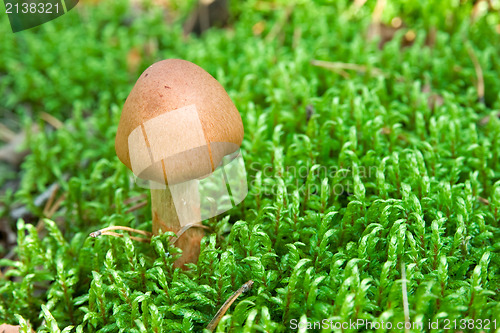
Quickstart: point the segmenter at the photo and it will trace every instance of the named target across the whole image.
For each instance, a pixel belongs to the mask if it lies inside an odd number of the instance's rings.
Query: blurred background
[[[35,288],[11,276],[4,280],[0,292],[0,319],[13,322],[17,313],[41,325],[40,307],[52,293],[62,295],[55,280],[56,262],[73,276],[79,264],[80,281],[74,278],[72,300],[50,301],[60,325],[78,324],[85,315],[83,305],[70,320],[67,314],[82,304],[96,305],[88,290],[98,288],[90,270],[101,270],[108,248],[119,241],[106,239],[94,243],[100,250],[98,259],[87,234],[108,225],[123,225],[146,230],[152,227],[147,191],[134,186],[129,170],[116,159],[114,139],[122,107],[138,76],[154,62],[168,58],[182,58],[198,64],[215,77],[227,91],[242,115],[245,133],[242,149],[247,165],[250,193],[246,200],[225,217],[207,222],[217,233],[219,244],[228,244],[230,225],[240,219],[268,237],[269,249],[263,249],[261,239],[256,239],[254,255],[275,251],[279,264],[269,258],[265,272],[277,281],[257,302],[262,305],[273,302],[272,319],[283,326],[289,315],[301,316],[305,307],[314,319],[340,311],[336,298],[341,284],[334,273],[327,280],[333,291],[322,288],[323,303],[291,301],[291,310],[282,310],[285,288],[300,256],[319,258],[316,217],[339,210],[323,245],[332,247],[317,264],[318,273],[339,270],[344,261],[359,262],[357,247],[368,223],[378,223],[377,200],[402,199],[409,207],[405,216],[418,209],[428,226],[409,223],[397,247],[388,232],[399,233],[398,214],[387,213],[387,228],[374,230],[373,252],[359,253],[364,262],[359,275],[377,281],[370,292],[381,297],[368,297],[362,315],[385,318],[383,312],[400,301],[398,268],[384,264],[396,258],[395,250],[415,257],[411,313],[431,318],[439,311],[462,317],[469,306],[479,314],[490,303],[484,315],[494,319],[499,310],[491,290],[498,290],[498,277],[472,265],[488,265],[489,251],[498,253],[498,208],[500,204],[499,170],[500,50],[500,0],[354,0],[253,0],[241,1],[219,0],[81,0],[72,11],[43,25],[13,34],[6,15],[0,15],[0,258],[24,261],[21,274],[13,269],[19,262],[1,261],[0,279],[8,269],[13,275],[37,277]],[[339,179],[324,179],[308,173],[314,165],[374,168],[379,171],[345,180],[359,187],[330,196],[322,194]],[[226,295],[235,284],[246,282],[249,272],[264,272],[245,262],[248,252],[233,243],[239,268],[222,269]],[[215,305],[195,299],[187,303],[199,312],[191,318],[201,330],[216,310]],[[433,282],[437,266],[447,280],[448,266],[437,251],[449,250],[450,280],[426,289],[425,280]],[[152,266],[157,256],[145,245],[138,256]],[[416,240],[431,240],[416,251],[404,236],[412,231]],[[474,298],[461,297],[481,284],[490,290]],[[320,191],[297,195],[302,184],[315,184]],[[172,323],[179,326],[185,313],[172,311]],[[305,168],[307,174],[299,176],[288,172],[288,167]],[[468,228],[454,220],[453,212],[462,212]],[[430,222],[452,214],[447,227]],[[484,275],[465,286],[474,271]],[[344,270],[359,281],[358,268]],[[56,257],[56,242],[67,244]],[[213,273],[212,261],[199,269]],[[204,272],[196,283],[209,284]],[[44,217],[53,220],[56,226],[42,223]],[[379,277],[382,267],[391,278]],[[302,254],[292,243],[301,241]],[[29,244],[15,252],[16,243]],[[403,321],[403,310],[393,314]],[[339,267],[330,258],[338,254]]]
[[[64,16],[37,27],[13,34],[5,14],[0,21],[0,195],[0,254],[4,254],[15,239],[10,228],[17,218],[34,219],[45,216],[44,206],[57,184],[67,191],[72,177],[80,179],[77,183],[104,178],[123,168],[115,163],[113,140],[122,105],[139,74],[151,64],[164,58],[183,58],[198,64],[218,79],[228,92],[241,112],[247,133],[244,146],[248,151],[255,149],[249,139],[259,134],[269,138],[278,123],[286,134],[303,131],[319,100],[331,90],[368,82],[381,91],[380,98],[383,104],[394,108],[410,102],[409,92],[415,88],[427,96],[429,106],[441,105],[446,96],[455,95],[464,106],[479,101],[479,108],[499,109],[498,51],[500,2],[496,0],[460,1],[455,0],[418,2],[406,0],[352,1],[276,1],[254,0],[245,1],[211,0],[198,1],[124,0],[108,1],[84,0]],[[263,127],[258,118],[268,113],[271,125]],[[305,121],[291,121],[297,117]]]
[[[104,178],[123,168],[115,163],[113,143],[121,108],[136,79],[150,64],[165,58],[182,58],[198,64],[218,79],[228,92],[241,112],[247,133],[243,147],[250,151],[254,148],[248,139],[260,133],[269,138],[275,125],[280,124],[285,133],[303,131],[319,100],[331,90],[369,82],[383,92],[379,97],[385,105],[395,107],[409,102],[409,91],[417,89],[428,97],[428,106],[441,105],[446,94],[454,94],[466,104],[478,102],[486,109],[499,109],[498,42],[500,36],[499,1],[389,1],[276,1],[254,0],[245,1],[209,0],[198,1],[83,0],[72,10],[58,19],[19,33],[12,34],[6,14],[0,21],[0,196],[0,254],[4,254],[15,239],[10,228],[17,218],[34,219],[45,216],[44,207],[57,183],[67,192],[72,176],[83,182]],[[258,117],[268,113],[272,125],[264,128]],[[291,121],[297,117],[305,121]]]

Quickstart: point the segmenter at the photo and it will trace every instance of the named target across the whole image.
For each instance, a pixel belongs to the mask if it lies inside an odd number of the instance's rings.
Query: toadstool
[[[122,112],[115,140],[115,148],[118,158],[140,179],[147,181],[151,190],[152,220],[152,229],[154,236],[166,231],[178,232],[190,222],[199,222],[202,218],[200,207],[200,193],[194,180],[201,179],[209,176],[222,164],[223,158],[238,150],[242,142],[244,132],[241,116],[225,90],[218,81],[202,68],[188,61],[176,59],[168,59],[153,64],[142,73],[126,100]],[[200,242],[205,233],[199,228],[190,228],[176,241],[176,246],[182,249],[183,255],[173,264],[178,268],[189,262],[196,262],[200,251]]]

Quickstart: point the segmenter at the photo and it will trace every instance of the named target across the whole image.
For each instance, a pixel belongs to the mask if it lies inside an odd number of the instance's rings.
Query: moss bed
[[[0,161],[0,223],[6,231],[0,232],[0,321],[40,332],[202,332],[224,302],[245,282],[252,279],[254,286],[235,301],[217,326],[217,332],[405,332],[397,323],[414,324],[406,332],[444,332],[446,327],[462,332],[500,332],[500,118],[500,2],[443,0],[370,2],[354,1],[232,1],[228,27],[210,29],[200,36],[183,37],[182,26],[194,2],[177,1],[164,2],[84,1],[64,16],[36,28],[13,34],[5,14],[0,21],[0,121],[14,132],[26,133],[24,147],[31,151],[18,167]],[[169,233],[144,244],[125,237],[88,237],[91,231],[117,224],[151,231],[151,211],[148,191],[137,186],[114,152],[114,139],[122,106],[138,75],[153,62],[168,58],[184,58],[208,70],[226,89],[242,115],[245,131],[242,149],[246,164],[249,192],[244,202],[222,215],[203,222],[212,229],[203,240],[199,262],[188,270],[173,269],[176,250],[169,242]],[[54,192],[53,200],[39,199]],[[356,327],[342,323],[365,322]]]

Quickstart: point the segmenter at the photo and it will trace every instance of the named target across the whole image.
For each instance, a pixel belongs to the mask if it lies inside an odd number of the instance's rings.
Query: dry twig
[[[130,239],[135,240],[141,242],[150,242],[152,234],[153,233],[145,231],[124,226],[112,226],[90,233],[90,236],[95,238],[102,235],[107,235],[117,237],[123,237],[123,235],[112,231],[113,230],[121,230],[133,233],[137,233],[146,236],[146,238],[140,237],[130,236],[129,235]]]
[[[224,315],[232,304],[242,293],[246,292],[251,288],[254,283],[254,281],[253,280],[249,280],[239,288],[236,292],[231,295],[221,307],[206,328],[208,330],[212,333]]]
[[[184,226],[177,232],[175,237],[171,238],[171,240],[172,244],[176,244],[175,243],[181,236],[181,235],[189,229],[193,227],[197,227],[205,229],[210,229],[210,228],[200,223],[191,223]]]
[[[482,103],[484,103],[484,81],[483,72],[481,66],[475,53],[471,46],[467,46],[467,50],[470,58],[473,63],[476,75],[477,82],[476,83],[476,87],[478,96],[478,100]]]
[[[282,18],[273,26],[271,30],[265,38],[265,41],[268,42],[274,40],[282,31],[284,27],[289,20],[292,13],[295,5],[293,4],[292,4],[287,7],[286,6],[285,12]]]
[[[480,196],[477,197],[477,198],[479,202],[483,203],[484,205],[488,205],[490,204],[489,200]]]
[[[60,207],[62,203],[66,198],[66,193],[62,194],[54,203],[55,196],[60,186],[56,183],[49,187],[48,191],[44,191],[45,195],[50,195],[44,207],[43,212],[43,217],[39,219],[36,228],[39,233],[42,229],[44,224],[42,219],[45,218],[52,219],[53,216]]]
[[[332,71],[338,73],[348,79],[349,75],[345,70],[353,70],[364,73],[370,73],[376,75],[381,75],[388,78],[389,74],[376,67],[368,67],[364,65],[355,64],[351,63],[335,62],[324,61],[318,60],[311,60],[311,64],[314,66],[321,67]]]
[[[147,205],[147,201],[142,201],[126,210],[125,213],[129,213],[139,209]]]
[[[41,112],[40,114],[40,118],[49,124],[56,129],[59,129],[63,127],[64,125],[60,120],[53,116],[45,112]]]
[[[91,233],[90,232],[90,236],[95,238],[103,235],[107,235],[117,237],[123,237],[123,235],[112,231],[113,230],[120,230],[143,235],[144,237],[140,237],[130,236],[130,239],[142,242],[150,242],[153,235],[153,233],[145,231],[124,226],[111,226],[96,231]],[[191,223],[182,227],[170,240],[171,244],[175,244],[176,241],[181,237],[184,232],[193,227],[197,227],[206,229],[210,229],[209,227],[205,226],[200,223]]]

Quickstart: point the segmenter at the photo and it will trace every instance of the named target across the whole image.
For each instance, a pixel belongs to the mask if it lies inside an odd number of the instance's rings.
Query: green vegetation
[[[380,16],[382,24],[372,25],[375,1],[358,6],[350,1],[297,1],[293,7],[277,1],[233,1],[230,29],[211,29],[200,37],[182,38],[182,24],[191,6],[181,1],[166,8],[114,0],[93,5],[82,3],[61,18],[31,30],[12,35],[5,14],[0,23],[0,120],[17,132],[38,123],[39,131],[27,135],[30,152],[18,172],[0,167],[0,223],[9,223],[17,233],[16,255],[0,260],[0,321],[33,328],[39,332],[201,332],[227,298],[250,278],[255,282],[252,289],[238,298],[216,328],[221,332],[290,332],[290,320],[347,322],[362,319],[374,322],[404,322],[406,304],[411,322],[424,322],[422,331],[443,332],[444,320],[491,320],[500,319],[500,119],[499,1],[492,1],[494,9],[464,1],[389,1]],[[132,210],[126,200],[148,192],[134,185],[130,173],[114,154],[114,139],[122,105],[138,76],[150,64],[164,58],[184,58],[203,67],[221,82],[241,112],[245,128],[243,151],[248,173],[249,195],[241,205],[219,217],[203,222],[214,231],[205,237],[199,262],[186,271],[172,269],[176,249],[167,243],[170,235],[155,236],[149,245],[114,237],[89,238],[90,232],[113,224],[151,230],[150,206]],[[63,203],[51,217],[33,200],[55,183],[61,186],[55,198],[65,195]],[[380,45],[380,29],[396,23],[399,17],[404,25]],[[14,221],[9,215],[17,206],[27,207],[32,219]],[[42,118],[43,111],[64,122],[57,130]],[[406,273],[407,303],[403,300],[403,266]],[[428,321],[440,320],[440,329],[428,330]],[[19,188],[14,191],[5,184],[20,178]],[[333,70],[311,64],[312,60],[342,63],[319,63]],[[348,328],[342,332],[386,331]],[[0,247],[0,257],[11,249]]]

